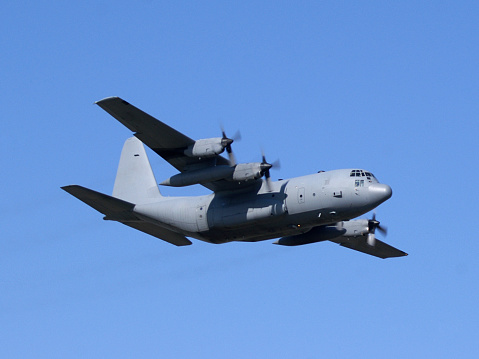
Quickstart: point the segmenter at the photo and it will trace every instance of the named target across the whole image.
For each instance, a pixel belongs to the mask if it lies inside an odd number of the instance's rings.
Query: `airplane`
[[[406,253],[387,244],[376,238],[376,230],[384,234],[386,230],[373,214],[372,219],[354,219],[371,211],[392,196],[391,187],[378,181],[371,172],[363,169],[345,169],[324,171],[304,176],[275,181],[271,181],[270,170],[278,164],[267,162],[263,153],[262,162],[246,163],[237,163],[231,146],[236,138],[228,138],[223,129],[221,137],[194,140],[153,117],[118,97],[108,97],[95,103],[133,132],[134,136],[125,140],[111,196],[77,185],[60,187],[104,215],[104,220],[116,221],[177,246],[192,245],[188,237],[215,244],[237,241],[242,242],[253,242],[279,238],[274,244],[285,246],[296,246],[325,241],[330,241],[351,249],[381,258],[406,256]],[[162,186],[181,187],[200,184],[213,192],[207,195],[183,197],[170,197],[162,196],[145,150],[144,144],[176,168],[180,172],[160,182]],[[220,155],[226,151],[228,159]]]

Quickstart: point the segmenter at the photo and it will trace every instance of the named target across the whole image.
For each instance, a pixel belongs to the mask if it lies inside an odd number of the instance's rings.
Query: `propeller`
[[[270,169],[272,168],[279,169],[280,167],[280,161],[278,160],[272,163],[267,163],[265,155],[263,151],[262,156],[262,161],[260,165],[261,174],[265,176],[267,191],[270,192],[272,191],[271,185],[270,174]]]
[[[371,246],[375,246],[376,242],[375,234],[376,228],[382,235],[386,236],[387,234],[387,228],[385,227],[380,225],[380,222],[376,220],[376,215],[374,212],[373,215],[372,219],[368,221],[368,225],[369,231],[367,238],[367,244]]]
[[[240,141],[241,139],[241,134],[238,130],[233,137],[234,138],[229,138],[227,137],[224,129],[222,125],[221,129],[222,131],[222,136],[221,145],[225,148],[229,158],[230,164],[230,166],[235,166],[236,164],[236,159],[232,151],[232,149],[231,144],[235,141]]]

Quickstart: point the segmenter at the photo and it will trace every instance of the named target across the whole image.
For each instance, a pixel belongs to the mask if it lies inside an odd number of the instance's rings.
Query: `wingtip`
[[[70,194],[74,194],[73,193],[77,188],[81,188],[81,186],[77,185],[68,185],[64,186],[61,186],[60,188]]]
[[[94,103],[94,104],[99,105],[101,103],[113,100],[121,99],[119,97],[115,96],[109,96],[111,97],[107,97],[102,99],[95,102]]]

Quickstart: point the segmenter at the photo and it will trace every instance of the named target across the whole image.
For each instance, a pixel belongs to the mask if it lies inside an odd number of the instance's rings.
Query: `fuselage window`
[[[364,180],[356,180],[355,183],[355,187],[364,187]]]

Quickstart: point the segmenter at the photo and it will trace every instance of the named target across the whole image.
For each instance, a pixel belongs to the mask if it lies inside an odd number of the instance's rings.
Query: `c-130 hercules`
[[[224,132],[222,137],[194,140],[179,132],[118,97],[109,97],[95,103],[133,132],[135,136],[126,140],[122,151],[112,196],[106,195],[78,185],[64,186],[64,190],[105,215],[104,219],[116,221],[178,246],[191,245],[190,237],[216,244],[234,241],[253,242],[277,238],[276,245],[293,246],[329,240],[342,246],[382,258],[406,256],[406,253],[376,239],[375,230],[386,232],[376,219],[353,219],[372,210],[392,196],[392,190],[388,185],[380,183],[371,172],[360,169],[346,169],[321,172],[309,175],[276,181],[270,180],[270,170],[274,165],[267,162],[263,154],[262,162],[252,163],[237,163],[230,147],[234,140],[227,137]],[[192,197],[163,197],[155,179],[143,143],[181,172],[163,181],[161,185],[179,187],[200,184],[214,192],[208,195]],[[226,149],[229,159],[220,156]]]

